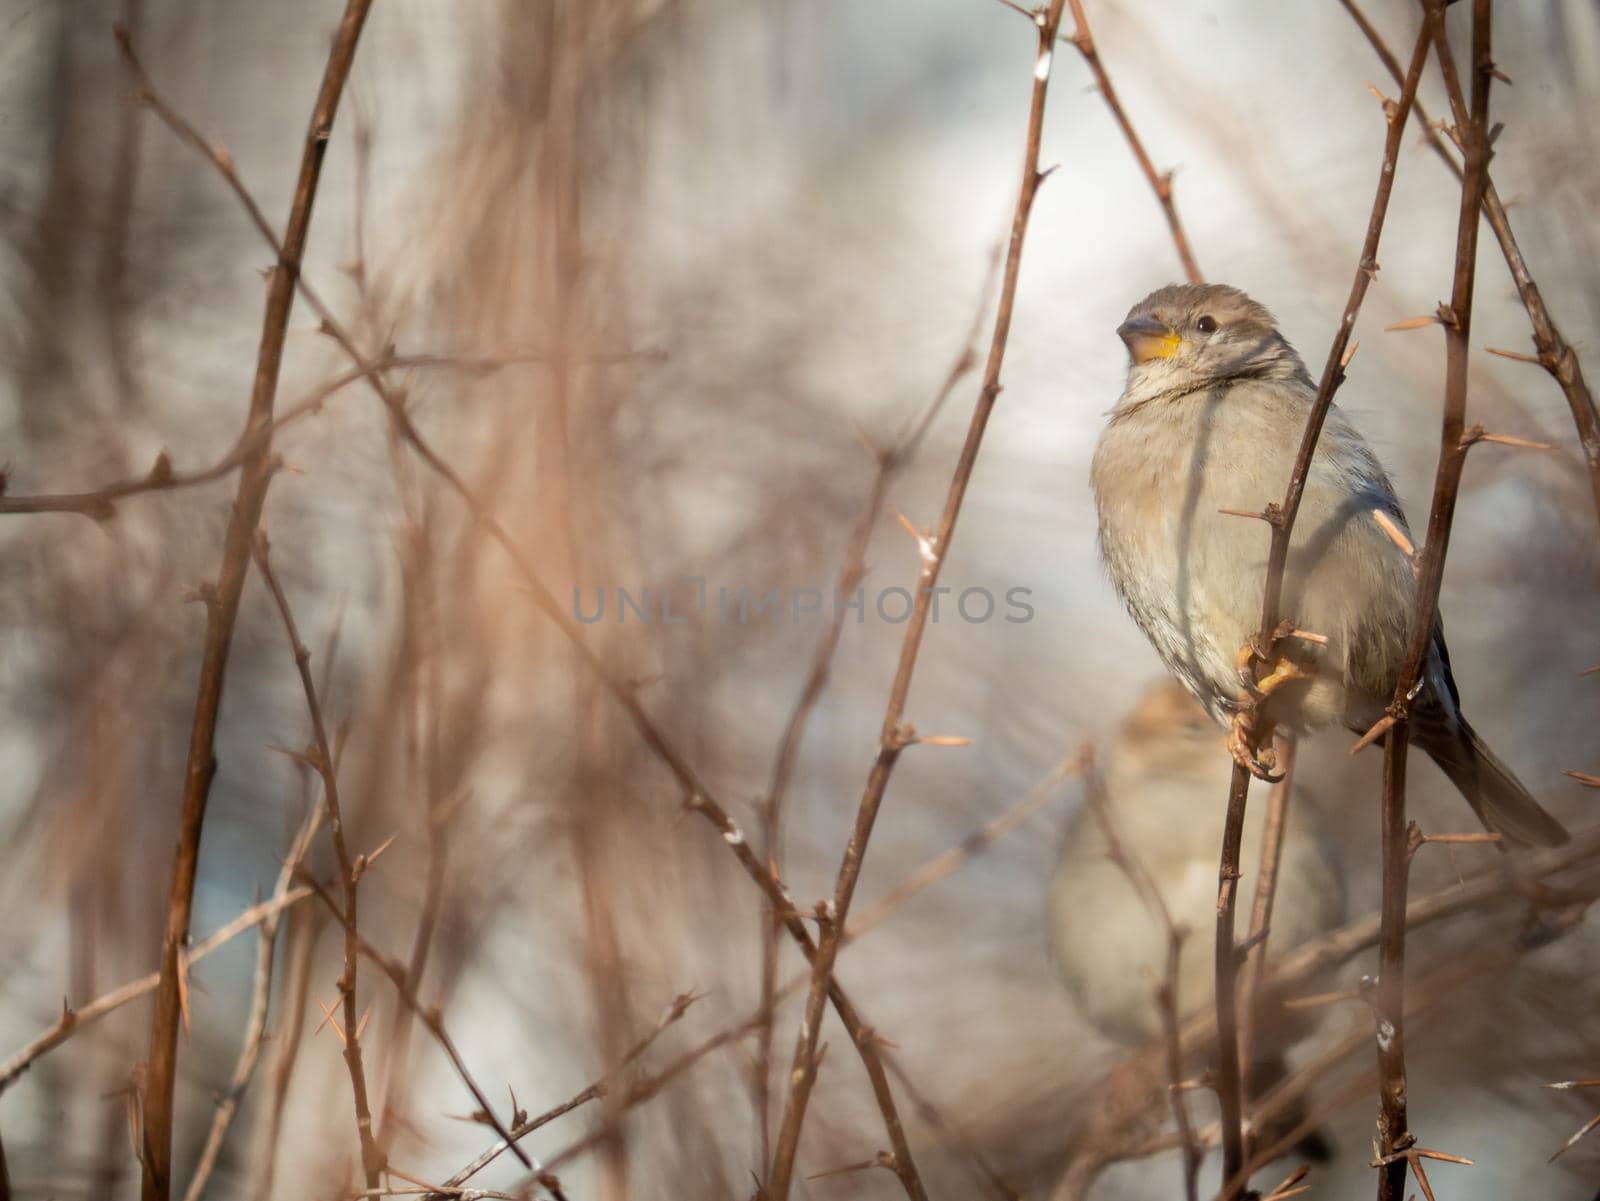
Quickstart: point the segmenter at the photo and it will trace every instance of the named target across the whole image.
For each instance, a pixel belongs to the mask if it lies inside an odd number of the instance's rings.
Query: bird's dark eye
[[[1196,323],[1196,327],[1201,333],[1208,334],[1214,333],[1218,328],[1218,324],[1212,316],[1208,315],[1202,315]]]

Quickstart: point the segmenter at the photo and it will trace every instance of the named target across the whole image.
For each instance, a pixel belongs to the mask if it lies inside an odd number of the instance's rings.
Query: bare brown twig
[[[153,1015],[142,1112],[142,1196],[145,1201],[168,1201],[171,1189],[173,1121],[180,997],[180,956],[188,936],[203,820],[216,767],[214,743],[233,631],[256,528],[273,473],[269,445],[264,443],[241,463],[241,475],[225,538],[221,567],[207,606],[206,635],[187,759],[161,958],[161,978]],[[271,423],[288,324],[322,166],[338,106],[372,0],[349,0],[332,45],[304,141],[298,177],[277,264],[272,273],[246,427],[248,433]],[[119,30],[119,41],[141,84],[146,81],[125,30]]]
[[[931,537],[919,540],[922,558],[917,590],[880,731],[879,750],[865,786],[818,941],[818,950],[792,1061],[789,1094],[766,1187],[773,1201],[788,1201],[801,1130],[815,1077],[815,1060],[824,999],[871,833],[897,761],[914,734],[902,721],[937,582],[950,545],[987,425],[1001,388],[1000,377],[1011,326],[1022,251],[1034,198],[1046,174],[1039,169],[1039,158],[1051,64],[1065,0],[1055,0],[1032,14],[1038,38],[1022,176],[1013,218],[996,317],[980,391],[937,529]],[[896,1147],[896,1170],[913,1201],[925,1195],[914,1170],[899,1162],[900,1152]]]
[[[958,384],[976,366],[976,345],[990,289],[987,285],[960,352],[951,365],[937,394],[890,449],[873,448],[877,466],[869,492],[853,529],[836,585],[840,596],[854,592],[865,574],[865,558],[871,535],[885,503],[892,480],[911,458]],[[763,842],[768,861],[781,878],[784,868],[783,835],[785,801],[807,727],[829,681],[846,619],[844,606],[837,606],[816,648],[808,675],[784,728],[774,762],[763,813]],[[780,922],[770,907],[764,911],[762,925],[761,1002],[765,1019],[757,1035],[756,1064],[757,1117],[762,1164],[770,1161],[770,1068]],[[989,284],[1000,262],[997,254],[992,264]]]
[[[281,1146],[281,1137],[291,1084],[305,1032],[312,972],[312,957],[323,920],[321,911],[315,906],[306,906],[292,915],[286,950],[288,962],[283,981],[280,1008],[287,1011],[287,1026],[281,1026],[274,1032],[275,1060],[272,1075],[271,1096],[266,1108],[263,1139],[265,1165],[259,1174],[255,1201],[266,1201],[275,1195],[273,1189]]]
[[[276,937],[282,914],[280,910],[261,922],[250,1009],[235,1068],[226,1090],[220,1099],[194,1172],[185,1191],[185,1201],[199,1201],[218,1160],[229,1130],[255,1071],[265,1036],[272,985]],[[309,849],[322,820],[323,807],[312,804],[292,841],[274,886],[273,900],[281,899],[292,890],[295,873]]]
[[[1019,801],[948,850],[932,858],[859,912],[847,923],[843,943],[848,945],[885,921],[914,897],[946,878],[974,857],[1017,828],[1053,797],[1063,781],[1086,770],[1090,760],[1085,752],[1078,752],[1063,759]]]
[[[1556,327],[1512,231],[1507,210],[1500,198],[1491,175],[1487,175],[1483,186],[1483,211],[1495,235],[1532,326],[1536,354],[1531,356],[1490,350],[1501,355],[1542,366],[1560,386],[1569,405],[1587,466],[1597,512],[1600,516],[1600,417],[1577,355]],[[1396,81],[1401,80],[1400,66],[1381,35],[1354,0],[1340,0]],[[1459,179],[1462,171],[1419,103],[1418,113],[1428,145]],[[1445,83],[1458,129],[1469,123],[1466,102],[1453,69],[1445,70]]]
[[[400,355],[387,351],[314,388],[309,393],[262,424],[247,428],[226,453],[207,467],[189,471],[176,471],[166,451],[159,454],[149,471],[84,492],[6,496],[0,492],[0,514],[72,513],[105,522],[116,517],[116,504],[126,498],[149,493],[173,491],[198,486],[223,478],[269,447],[278,433],[310,416],[317,415],[328,400],[353,383],[393,370],[440,368],[482,373],[519,363],[544,361],[542,355],[462,356],[439,354]]]
[[[1347,301],[1326,360],[1282,504],[1269,505],[1264,514],[1272,531],[1259,637],[1264,644],[1272,642],[1279,623],[1284,576],[1293,530],[1322,428],[1338,388],[1344,381],[1351,335],[1370,283],[1379,269],[1377,255],[1393,187],[1404,130],[1418,90],[1431,34],[1426,19],[1403,82],[1400,100],[1383,104],[1387,129],[1382,163],[1364,242]]]
[[[493,1162],[516,1142],[553,1121],[605,1095],[617,1083],[613,1077],[601,1077],[567,1100],[538,1115],[516,1122],[509,1133],[510,1142],[503,1138],[477,1156],[474,1160],[443,1183],[446,1189],[457,1189]],[[640,1059],[665,1031],[680,1020],[687,1011],[700,997],[693,992],[680,994],[664,1012],[653,1029],[623,1057],[622,1066],[626,1067]],[[747,1020],[724,1034],[724,1041],[731,1040],[749,1028],[751,1019]]]
[[[1549,1158],[1549,1162],[1553,1162],[1575,1146],[1596,1128],[1600,1126],[1600,1114],[1596,1114],[1568,1138]],[[1600,1080],[1573,1080],[1550,1083],[1543,1087],[1555,1090],[1588,1089],[1600,1087]]]
[[[1152,162],[1120,101],[1094,41],[1081,0],[1069,0],[1075,27],[1074,33],[1063,38],[1078,50],[1094,75],[1100,92],[1117,123],[1160,205],[1181,264],[1190,283],[1198,284],[1204,282],[1177,210],[1173,195],[1173,171],[1159,172]]]
[[[470,1071],[445,1026],[439,1009],[422,1003],[407,975],[405,965],[381,951],[356,929],[346,907],[340,905],[322,884],[301,874],[302,878],[333,915],[340,921],[358,954],[366,957],[390,980],[400,1001],[413,1012],[448,1058],[453,1069],[478,1106],[477,1114],[511,1149],[525,1167],[535,1167],[497,1115],[494,1107]],[[358,862],[370,862],[370,857],[364,856]],[[351,1027],[344,1033],[348,1043]]]
[[[731,849],[743,870],[785,916],[784,926],[810,962],[817,948],[782,883],[752,851],[742,831],[639,701],[635,687],[613,670],[586,641],[582,626],[563,608],[537,572],[531,560],[489,508],[423,436],[405,410],[404,399],[373,372],[364,376],[391,415],[396,434],[462,501],[482,529],[507,555],[537,608],[551,619],[572,643],[583,666],[593,671],[628,717],[648,749],[663,764],[683,792],[686,806],[709,821]],[[871,1030],[835,981],[828,988],[829,998],[859,1052],[893,1147],[901,1180],[916,1180],[915,1164]],[[225,153],[212,148],[176,110],[150,92],[152,106],[167,125],[210,163],[244,205],[259,233],[282,257],[282,247]],[[367,362],[349,334],[309,283],[297,272],[295,282],[302,297],[321,321],[323,329],[354,363],[364,366]]]
[[[1238,954],[1235,937],[1235,907],[1247,793],[1251,776],[1248,769],[1237,762],[1232,771],[1219,864],[1217,915],[1213,947],[1214,989],[1217,1041],[1216,1091],[1219,1099],[1224,1182],[1236,1179],[1245,1163],[1243,1122],[1244,1092],[1238,1042],[1238,1011],[1236,997]],[[1226,1191],[1220,1201],[1230,1201]]]
[[[56,1022],[0,1065],[0,1094],[4,1091],[38,1059],[65,1042],[80,1030],[109,1013],[158,989],[160,972],[152,972],[106,993],[77,1009],[65,1008]],[[312,894],[308,888],[298,886],[253,906],[191,948],[184,957],[186,966],[192,967],[232,939],[270,919]]]
[[[1404,128],[1416,95],[1429,43],[1429,30],[1426,21],[1417,41],[1399,101],[1385,106],[1387,129],[1383,159],[1362,250],[1346,305],[1331,345],[1282,504],[1271,504],[1262,512],[1272,531],[1263,596],[1262,621],[1254,649],[1258,658],[1266,658],[1280,636],[1279,614],[1286,566],[1294,526],[1324,422],[1349,360],[1347,348],[1365,293],[1378,268],[1377,253],[1391,195]],[[1218,1090],[1222,1113],[1225,1182],[1237,1179],[1244,1165],[1242,1080],[1238,1052],[1235,988],[1234,904],[1249,771],[1236,764],[1230,788],[1219,875],[1218,914],[1215,953],[1219,1069]]]
[[[658,1072],[635,1081],[618,1101],[614,1111],[619,1115],[657,1096],[673,1080],[700,1062],[713,1052],[754,1030],[760,1021],[760,1014],[755,1015],[708,1038],[682,1054]],[[600,1144],[606,1136],[605,1123],[600,1128],[580,1138],[551,1157],[545,1170],[549,1174]],[[530,1183],[525,1181],[518,1189],[518,1195],[525,1195]]]
[[[328,735],[310,663],[310,653],[301,640],[288,600],[271,566],[269,544],[265,532],[258,532],[251,547],[255,562],[278,610],[300,679],[314,740],[302,756],[321,779],[343,897],[341,917],[346,932],[343,970],[338,984],[345,1018],[341,1040],[352,1089],[357,1130],[367,1188],[378,1188],[385,1160],[375,1138],[360,1038],[363,1023],[358,1003],[358,884],[371,859],[363,855],[359,861],[350,854],[339,797],[335,756]],[[293,877],[295,866],[287,863],[285,871]]]
[[[1278,886],[1283,844],[1294,777],[1296,748],[1292,738],[1286,738],[1280,743],[1279,761],[1283,776],[1269,792],[1260,861],[1242,970],[1244,977],[1244,1003],[1240,1018],[1240,1043],[1241,1061],[1247,1068],[1254,1063],[1255,1035],[1261,1014],[1260,1009],[1272,914]]]
[[[1378,1201],[1402,1201],[1408,1163],[1415,1167],[1417,1160],[1403,1156],[1414,1141],[1407,1122],[1403,1012],[1407,881],[1412,848],[1405,812],[1405,772],[1410,706],[1436,637],[1438,602],[1462,472],[1471,442],[1464,439],[1472,310],[1480,212],[1486,186],[1489,155],[1488,113],[1491,61],[1491,0],[1474,0],[1472,102],[1470,118],[1459,131],[1465,156],[1451,298],[1445,316],[1446,372],[1440,455],[1425,541],[1419,554],[1417,594],[1406,654],[1389,712],[1398,721],[1385,735],[1383,806],[1383,886],[1379,985],[1376,995],[1381,1108],[1378,1123],[1380,1146]],[[1448,75],[1450,50],[1443,22],[1443,0],[1425,0],[1426,18],[1442,68]]]

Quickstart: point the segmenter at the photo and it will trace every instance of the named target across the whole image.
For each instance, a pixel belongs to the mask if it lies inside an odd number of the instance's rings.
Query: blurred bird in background
[[[1107,1038],[1134,1047],[1164,1036],[1157,991],[1167,978],[1168,933],[1161,914],[1145,901],[1131,874],[1140,868],[1149,875],[1174,925],[1205,934],[1215,917],[1218,862],[1231,764],[1221,732],[1181,684],[1169,678],[1149,688],[1130,711],[1106,754],[1100,799],[1080,806],[1069,825],[1048,896],[1051,945],[1068,991],[1087,1020]],[[1344,873],[1332,840],[1303,794],[1290,803],[1268,947],[1275,958],[1337,928],[1346,915]],[[1268,997],[1257,1017],[1248,1082],[1254,1098],[1286,1077],[1285,1053],[1314,1030],[1314,1023]],[[1179,1018],[1214,1006],[1210,939],[1189,937],[1181,948],[1174,996]],[[1267,812],[1265,804],[1247,810],[1239,896],[1249,899],[1254,892]],[[1303,1108],[1280,1116],[1273,1127],[1287,1133],[1305,1116]],[[1321,1158],[1327,1150],[1318,1135],[1302,1142],[1300,1151]],[[1137,857],[1137,868],[1116,861],[1118,852]]]
[[[1361,734],[1381,718],[1401,675],[1416,587],[1411,563],[1377,517],[1406,533],[1405,519],[1388,476],[1358,431],[1335,405],[1330,410],[1306,484],[1285,573],[1282,611],[1327,642],[1287,638],[1258,682],[1239,652],[1251,643],[1259,623],[1268,541],[1261,527],[1226,510],[1253,512],[1286,486],[1317,388],[1267,309],[1235,288],[1217,285],[1171,285],[1137,303],[1118,330],[1131,355],[1127,385],[1097,446],[1091,470],[1103,557],[1121,598],[1164,660],[1219,721],[1256,693],[1265,719],[1253,742],[1278,721],[1302,731],[1337,722]],[[1447,774],[1487,828],[1523,845],[1559,845],[1569,837],[1484,743],[1461,713],[1441,625],[1436,623],[1412,717],[1415,740]],[[1237,760],[1265,774],[1237,720],[1230,745]]]

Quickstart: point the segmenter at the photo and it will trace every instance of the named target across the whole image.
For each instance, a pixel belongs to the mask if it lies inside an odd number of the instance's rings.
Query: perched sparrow
[[[1176,994],[1181,1017],[1213,1005],[1213,956],[1208,932],[1215,918],[1218,850],[1226,811],[1221,804],[1232,771],[1218,727],[1180,685],[1167,679],[1145,693],[1125,721],[1104,759],[1102,800],[1119,842],[1153,880],[1173,921],[1191,929],[1180,954]],[[1110,859],[1111,843],[1092,803],[1087,801],[1073,817],[1049,894],[1050,928],[1057,965],[1080,1011],[1100,1032],[1117,1041],[1135,1045],[1160,1038],[1162,1029],[1154,990],[1167,976],[1168,931],[1135,890],[1126,870]],[[1268,948],[1274,958],[1339,926],[1346,916],[1343,878],[1332,842],[1316,822],[1317,813],[1296,796],[1289,808]],[[1309,1012],[1293,1016],[1272,1001],[1262,1008],[1252,1045],[1251,1094],[1257,1097],[1284,1076],[1283,1053],[1314,1027]],[[1253,897],[1266,807],[1247,809],[1239,896],[1247,910]],[[1286,1117],[1285,1131],[1298,1123],[1298,1113]]]
[[[1316,388],[1267,310],[1234,287],[1173,284],[1136,304],[1118,331],[1132,355],[1128,381],[1097,446],[1091,470],[1103,557],[1122,599],[1166,663],[1218,721],[1248,705],[1241,650],[1249,646],[1259,623],[1269,537],[1259,525],[1221,510],[1257,511],[1286,487]],[[1374,518],[1379,513],[1404,531],[1405,520],[1383,468],[1349,420],[1335,406],[1329,411],[1301,502],[1284,579],[1282,610],[1300,628],[1327,637],[1326,645],[1292,637],[1281,640],[1259,685],[1259,732],[1277,722],[1302,731],[1335,722],[1362,732],[1379,720],[1397,687],[1417,585],[1408,559]],[[1436,625],[1421,685],[1411,710],[1412,737],[1450,777],[1486,827],[1517,843],[1555,845],[1569,837],[1477,735],[1461,713],[1441,627]],[[1236,737],[1232,749],[1241,763],[1254,756]]]

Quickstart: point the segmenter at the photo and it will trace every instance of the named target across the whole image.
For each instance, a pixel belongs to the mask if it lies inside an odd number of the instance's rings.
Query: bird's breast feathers
[[[1303,389],[1275,381],[1234,383],[1116,412],[1100,440],[1091,470],[1103,554],[1109,574],[1130,611],[1168,666],[1217,714],[1216,697],[1238,697],[1234,659],[1259,622],[1270,532],[1266,523],[1224,511],[1258,513],[1286,488],[1311,398]],[[1347,706],[1335,685],[1350,676],[1382,678],[1404,629],[1371,629],[1372,597],[1412,585],[1403,555],[1371,515],[1375,508],[1398,518],[1398,508],[1378,462],[1343,415],[1334,409],[1329,417],[1303,498],[1285,581],[1284,616],[1330,640],[1320,653],[1310,643],[1295,650],[1338,669],[1306,698],[1327,712],[1306,715],[1315,725]]]

